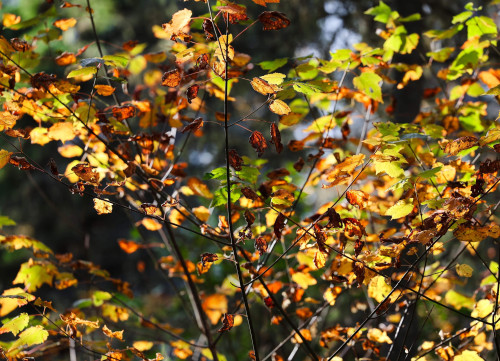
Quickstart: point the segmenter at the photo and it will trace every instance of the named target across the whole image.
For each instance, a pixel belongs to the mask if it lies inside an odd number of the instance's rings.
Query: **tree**
[[[0,297],[2,357],[11,359],[55,357],[74,360],[86,354],[110,360],[134,359],[304,359],[411,359],[480,360],[499,354],[497,331],[499,233],[497,209],[500,127],[490,115],[500,92],[499,72],[486,61],[496,48],[497,28],[494,21],[471,3],[454,16],[448,29],[423,29],[422,34],[409,30],[420,14],[400,14],[381,1],[363,12],[382,26],[381,45],[362,43],[333,52],[329,58],[281,56],[253,63],[246,37],[285,31],[294,20],[279,10],[279,0],[254,0],[246,3],[214,2],[189,3],[152,31],[168,50],[156,51],[129,39],[107,55],[94,21],[99,15],[87,0],[87,7],[64,2],[60,8],[52,5],[31,20],[4,13],[3,26],[13,32],[36,27],[18,37],[0,37],[2,115],[0,121],[3,145],[0,154],[2,171],[18,168],[39,187],[42,178],[60,186],[79,200],[78,207],[94,207],[96,220],[125,219],[133,230],[111,228],[106,243],[114,243],[114,251],[100,256],[92,246],[86,258],[78,259],[69,249],[53,250],[50,241],[16,234],[0,236],[0,242],[7,259],[26,258]],[[395,111],[389,99],[391,86],[401,90],[420,80],[424,72],[437,78],[441,87],[424,90],[421,110],[411,123],[394,123],[386,119]],[[87,20],[95,40],[86,47],[52,54],[62,34]],[[420,51],[423,36],[438,45],[450,39],[464,39],[460,47],[443,47],[424,53],[425,63],[402,62],[400,56]],[[106,271],[106,261],[119,252],[125,272]],[[44,71],[49,58],[60,68],[58,76]],[[3,227],[16,225],[6,214],[0,220]],[[37,49],[42,41],[48,45],[42,60]],[[360,128],[355,138],[350,134],[353,127]],[[64,15],[76,10],[77,18]],[[85,55],[94,46],[95,56]],[[395,70],[404,75],[394,80]],[[81,231],[93,232],[92,224]]]

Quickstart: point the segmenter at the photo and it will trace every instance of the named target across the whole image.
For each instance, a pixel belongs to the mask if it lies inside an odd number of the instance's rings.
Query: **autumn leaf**
[[[55,58],[55,60],[56,64],[60,66],[66,66],[75,63],[77,59],[76,58],[75,54],[68,52],[64,52]]]
[[[254,246],[255,248],[258,252],[260,256],[261,256],[266,253],[268,248],[267,243],[264,237],[260,236],[255,239],[255,243]]]
[[[382,81],[382,78],[378,75],[372,72],[364,72],[359,76],[354,78],[353,81],[354,86],[361,91],[362,91],[371,98],[378,102],[382,102],[382,95],[380,82]]]
[[[204,297],[202,304],[202,307],[213,326],[218,323],[220,319],[223,314],[227,313],[228,305],[228,301],[226,296],[222,294],[215,294]]]
[[[279,115],[286,115],[290,113],[291,111],[290,107],[284,102],[283,101],[279,99],[275,99],[270,103],[269,107],[272,112]]]
[[[258,20],[262,23],[264,31],[271,30],[277,30],[285,28],[289,26],[291,22],[286,16],[286,15],[280,12],[274,11],[265,11],[259,15]],[[261,2],[261,4],[270,1],[266,0],[256,0]]]
[[[365,192],[353,190],[354,191],[348,190],[346,193],[346,197],[349,203],[361,209],[367,208],[368,196]]]
[[[445,145],[444,150],[447,153],[453,156],[459,153],[460,151],[468,149],[474,146],[478,145],[478,139],[475,137],[469,136],[465,136],[467,137],[462,137],[449,142]]]
[[[165,35],[167,39],[175,38],[175,36],[179,35],[189,23],[192,15],[192,11],[188,9],[180,10],[173,14],[172,19],[169,23],[166,23],[162,25],[163,30],[165,31]]]
[[[39,344],[45,342],[49,335],[48,331],[44,329],[42,325],[37,325],[27,329],[20,333],[17,340],[13,342],[8,350],[10,352],[23,346],[31,346]]]
[[[276,85],[272,85],[267,82],[267,81],[260,78],[254,77],[250,84],[254,90],[264,95],[272,94],[276,93],[279,89]]]
[[[229,162],[232,167],[237,171],[241,171],[242,170],[242,166],[243,160],[239,155],[236,150],[232,149],[230,149],[228,153],[229,157]]]
[[[198,84],[193,84],[195,85],[191,85],[187,90],[187,97],[188,103],[190,103],[191,104],[193,99],[196,98],[200,87]]]
[[[249,139],[249,141],[251,145],[257,152],[259,157],[261,157],[268,146],[266,141],[263,135],[258,131],[253,131]]]
[[[29,317],[27,313],[21,313],[20,315],[8,321],[3,321],[3,325],[0,329],[0,334],[10,332],[15,336],[27,327],[29,322]]]
[[[174,69],[164,73],[162,77],[162,85],[165,86],[173,88],[177,87],[180,83],[182,79],[180,71],[178,69]]]
[[[223,326],[217,331],[221,333],[226,332],[232,329],[234,325],[234,315],[225,313],[222,321],[223,325]]]
[[[473,268],[470,266],[466,264],[457,264],[456,267],[456,271],[459,276],[469,278],[471,277],[473,272]]]
[[[200,129],[203,125],[203,118],[201,117],[199,117],[195,119],[190,123],[188,124],[181,130],[181,133],[184,133],[188,131],[193,133]]]
[[[270,131],[271,135],[271,144],[274,144],[276,149],[277,153],[281,153],[283,149],[283,145],[281,142],[281,135],[277,125],[275,123],[271,123]]]
[[[111,86],[107,85],[103,85],[99,84],[100,85],[95,85],[95,88],[98,94],[102,96],[108,96],[112,95],[115,91],[115,88]]]
[[[391,219],[396,219],[401,218],[406,216],[412,212],[414,207],[413,203],[413,199],[408,199],[406,200],[401,200],[397,202],[386,211],[385,215],[387,216],[391,216]]]
[[[117,339],[121,341],[125,341],[123,339],[123,330],[121,331],[111,331],[105,324],[102,328],[103,333],[108,337]]]
[[[112,212],[113,204],[105,200],[99,199],[100,198],[95,198],[93,199],[94,203],[94,208],[97,212],[98,215],[107,214],[111,213]]]
[[[134,241],[131,240],[119,239],[118,242],[120,248],[125,252],[129,254],[133,253],[139,249],[143,247],[139,244]]]
[[[73,18],[68,18],[64,19],[61,19],[57,20],[52,24],[56,27],[62,30],[63,31],[65,31],[75,26],[77,22],[77,20]]]

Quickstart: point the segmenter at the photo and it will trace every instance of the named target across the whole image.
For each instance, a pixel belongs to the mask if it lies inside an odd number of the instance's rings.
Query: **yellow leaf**
[[[83,149],[80,147],[76,145],[72,144],[66,144],[58,148],[58,151],[63,157],[68,158],[72,158],[81,156],[83,153]]]
[[[279,85],[284,82],[283,81],[286,76],[285,74],[279,73],[272,73],[259,77],[264,80],[268,83],[274,85]]]
[[[7,150],[1,149],[0,152],[0,169],[2,168],[9,162],[12,152],[8,152]]]
[[[292,275],[292,280],[300,286],[301,288],[306,289],[310,286],[315,285],[318,281],[309,274],[310,273],[297,272]]]
[[[150,350],[154,345],[154,343],[150,341],[137,341],[133,342],[133,347],[141,352]]]
[[[480,299],[474,306],[474,308],[471,314],[472,317],[479,318],[484,318],[491,314],[492,313],[494,308],[494,304],[490,301],[486,299]]]
[[[305,340],[310,341],[312,340],[312,336],[310,331],[307,329],[303,329],[299,331],[301,332],[300,333]],[[301,344],[303,341],[301,337],[296,333],[293,338],[291,342]]]
[[[484,359],[480,357],[476,351],[472,351],[466,350],[459,355],[455,356],[453,360],[456,361],[484,361]]]
[[[286,115],[290,113],[291,111],[290,107],[284,102],[282,100],[276,99],[269,105],[270,110],[274,113],[280,115]]]
[[[33,301],[35,298],[35,296],[29,294],[19,287],[14,287],[16,288],[7,289],[3,291],[2,296],[8,296],[6,297],[0,297],[0,318],[5,316],[17,308],[26,305],[29,301]],[[11,298],[9,296],[15,296]]]
[[[32,129],[30,133],[31,143],[34,144],[44,145],[52,141],[53,139],[48,136],[48,129],[43,127],[36,127]]]
[[[464,277],[471,277],[473,272],[473,271],[472,267],[466,264],[457,264],[456,267],[456,271],[459,276]]]
[[[387,216],[391,216],[391,219],[396,219],[404,217],[411,213],[414,207],[412,198],[405,200],[401,200],[387,210],[385,214]]]
[[[367,336],[370,341],[381,343],[385,343],[392,344],[392,341],[388,336],[386,332],[381,330],[377,328],[373,328],[368,330]]]
[[[4,13],[3,16],[3,26],[8,28],[9,27],[13,25],[17,24],[21,22],[21,17],[14,14],[6,13]]]
[[[203,206],[200,206],[193,209],[193,212],[199,220],[203,222],[207,222],[210,216],[210,210],[207,208]]]
[[[114,93],[115,89],[114,87],[107,85],[96,85],[95,88],[98,94],[102,96],[108,96]]]
[[[69,122],[60,122],[51,126],[48,131],[48,135],[51,139],[55,140],[59,140],[63,142],[63,143],[67,141],[72,140],[76,135],[73,129],[73,123]]]
[[[105,201],[107,200],[103,200],[96,198],[93,199],[94,203],[94,209],[97,211],[98,215],[107,214],[111,213],[112,211],[112,203]]]
[[[156,231],[162,228],[162,226],[159,222],[154,219],[150,218],[145,218],[140,222],[147,230],[152,231]]]
[[[384,277],[379,275],[371,279],[371,280],[368,286],[368,296],[375,299],[379,303],[383,301],[387,295],[391,292],[392,288],[386,282]]]
[[[259,93],[265,95],[269,94],[273,94],[279,90],[279,87],[270,84],[266,81],[262,79],[255,77],[250,83],[253,89]]]
[[[323,268],[325,264],[328,257],[328,253],[317,250],[314,257],[314,264],[317,269]]]
[[[123,341],[123,330],[119,331],[111,331],[105,324],[102,329],[103,333],[107,336],[111,338],[115,338],[121,341]]]

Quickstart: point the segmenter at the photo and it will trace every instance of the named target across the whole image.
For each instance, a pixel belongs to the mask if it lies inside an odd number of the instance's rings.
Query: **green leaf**
[[[226,181],[227,177],[227,171],[226,167],[220,167],[213,170],[209,173],[206,173],[203,178],[205,180],[216,179],[214,180]]]
[[[471,298],[465,296],[453,290],[450,290],[446,293],[445,298],[445,302],[452,306],[456,309],[465,308],[472,309],[474,305],[474,300]]]
[[[417,13],[415,13],[403,18],[399,18],[399,21],[402,22],[409,22],[421,20],[421,14]]]
[[[489,34],[497,35],[498,31],[495,22],[491,18],[484,16],[477,16],[470,19],[466,22],[468,33],[468,39],[469,39],[475,36],[479,36],[480,37],[484,35]],[[496,41],[493,41],[492,44],[496,45]]]
[[[16,222],[9,218],[10,217],[4,216],[0,216],[0,229],[4,226],[12,226],[16,225]]]
[[[123,68],[127,66],[129,61],[128,57],[121,55],[107,55],[103,56],[103,60],[104,60],[106,65],[117,67],[123,67]]]
[[[446,47],[434,52],[429,52],[425,54],[430,57],[435,61],[439,62],[443,62],[449,59],[450,55],[452,54],[455,49],[456,48],[450,47]]]
[[[98,73],[97,72],[97,67],[82,67],[84,68],[77,69],[70,72],[67,76],[67,78],[72,78],[80,76],[85,76]]]
[[[0,334],[8,332],[10,332],[15,336],[21,331],[25,329],[28,325],[29,321],[29,317],[27,313],[21,313],[20,315],[14,318],[9,321],[4,323],[4,326],[0,328]]]
[[[294,83],[293,88],[296,91],[304,94],[308,96],[312,95],[316,93],[321,92],[321,90],[309,84],[305,83],[301,83],[297,82],[298,83]]]
[[[365,12],[366,15],[370,15],[374,16],[374,20],[383,23],[387,23],[390,17],[392,12],[391,8],[382,1],[380,1],[379,5],[375,7],[371,8],[366,11]]]
[[[254,167],[242,166],[242,168],[240,171],[236,171],[236,174],[239,179],[250,183],[253,184],[257,183],[258,178],[260,174],[260,170]]]
[[[430,30],[424,33],[426,36],[434,40],[440,40],[447,39],[452,37],[460,31],[461,31],[464,25],[462,24],[458,24],[453,26],[448,29],[442,30]]]
[[[452,20],[452,24],[462,23],[469,19],[473,14],[473,12],[471,11],[465,11],[455,16],[454,16]]]
[[[293,70],[290,72],[292,73],[296,72],[302,80],[311,80],[315,78],[318,74],[318,70],[316,65],[312,65],[308,63],[306,64],[302,64],[298,66]]]
[[[436,175],[442,168],[442,166],[440,166],[420,173],[416,176],[414,177],[418,178],[422,178],[427,179],[432,177]]]
[[[353,81],[354,86],[359,90],[362,91],[371,98],[377,101],[382,102],[382,95],[380,83],[383,79],[375,73],[368,72],[364,72],[359,76],[354,78]]]
[[[23,346],[30,346],[40,344],[46,341],[49,335],[47,331],[41,325],[37,325],[29,328],[24,331],[19,335],[19,339],[15,341],[9,349],[9,352]]]
[[[56,271],[55,265],[50,264],[46,264],[43,266],[35,264],[33,265],[28,262],[26,262],[21,265],[21,267],[13,283],[14,284],[23,283],[27,291],[30,292],[36,291],[39,288],[44,284],[52,285],[53,278]]]
[[[278,69],[287,64],[288,60],[288,58],[281,58],[270,61],[266,61],[258,63],[258,65],[264,70],[268,70],[266,71],[272,72]]]
[[[350,60],[353,53],[353,51],[349,49],[339,49],[334,52],[332,52],[330,53],[332,60],[337,61],[343,61]]]
[[[412,198],[405,200],[401,200],[387,210],[385,214],[387,216],[391,216],[391,219],[398,219],[406,216],[411,213],[414,207]]]
[[[279,85],[284,82],[283,81],[286,76],[285,74],[279,73],[272,73],[259,77],[264,80],[270,84],[277,85]]]
[[[112,296],[110,293],[103,291],[95,291],[92,296],[92,301],[94,305],[94,306],[98,307],[100,306],[106,301],[112,298]]]

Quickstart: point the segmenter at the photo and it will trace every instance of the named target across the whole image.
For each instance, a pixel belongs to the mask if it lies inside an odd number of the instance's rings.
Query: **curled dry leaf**
[[[265,11],[259,15],[258,20],[262,23],[264,31],[271,30],[277,30],[285,28],[289,26],[291,22],[286,16],[286,15],[280,12],[274,11]]]
[[[270,103],[269,107],[272,112],[278,115],[286,115],[290,113],[291,111],[290,107],[284,102],[282,100],[276,99]]]
[[[135,114],[135,107],[131,105],[126,105],[122,106],[116,106],[112,107],[112,111],[113,115],[118,121],[122,121],[129,118],[133,117]]]
[[[140,207],[147,215],[153,215],[158,211],[158,207],[155,206],[155,205],[148,203],[142,203]]]
[[[231,314],[229,314],[225,313],[222,321],[223,325],[218,331],[219,332],[226,332],[232,329],[234,325],[234,316]]]
[[[281,213],[279,213],[279,214],[275,221],[274,226],[274,233],[277,239],[280,239],[285,225],[286,219],[286,217]]]
[[[267,243],[264,237],[260,236],[255,239],[255,243],[254,246],[256,250],[261,256],[266,253],[268,248]]]
[[[242,167],[243,160],[239,155],[236,150],[232,149],[230,149],[228,155],[229,153],[229,162],[232,167],[237,171],[241,171]]]
[[[191,105],[192,100],[197,97],[198,92],[200,87],[198,84],[194,84],[187,89],[187,97],[188,103],[190,103]]]
[[[199,117],[195,119],[190,123],[188,124],[181,130],[181,133],[185,133],[186,131],[195,132],[200,129],[203,125],[203,118]]]
[[[179,70],[178,69],[174,69],[164,73],[162,77],[162,85],[174,88],[178,86],[180,84],[182,77],[181,79],[181,74]]]
[[[468,149],[474,146],[478,145],[478,140],[476,137],[470,136],[466,136],[454,140],[447,143],[444,148],[444,151],[449,154],[453,156],[459,153],[460,151]]]
[[[87,164],[81,163],[79,163],[71,168],[72,171],[82,180],[91,183],[98,183],[99,179],[99,175],[95,170],[95,168]]]
[[[259,157],[261,157],[268,146],[266,141],[264,137],[261,132],[257,131],[254,131],[251,136],[250,135],[249,141],[252,146],[257,152]]]
[[[213,26],[213,22],[209,19],[204,19],[203,24],[203,28],[207,40],[212,40],[216,39],[215,31]]]
[[[123,339],[123,330],[119,331],[111,331],[105,324],[102,329],[103,333],[107,336],[111,338],[115,338],[121,341],[125,341]]]
[[[283,150],[283,145],[281,142],[281,135],[277,125],[273,122],[270,127],[271,139],[271,144],[274,144],[276,149],[277,153],[281,153]]]
[[[358,208],[362,209],[366,208],[368,200],[368,196],[365,192],[356,190],[350,191],[352,190],[350,190],[346,192],[346,197],[348,201],[351,205],[357,206]]]
[[[93,199],[94,203],[94,208],[97,212],[98,215],[107,214],[111,213],[112,211],[112,203],[108,202],[108,201],[97,198],[95,198]]]

